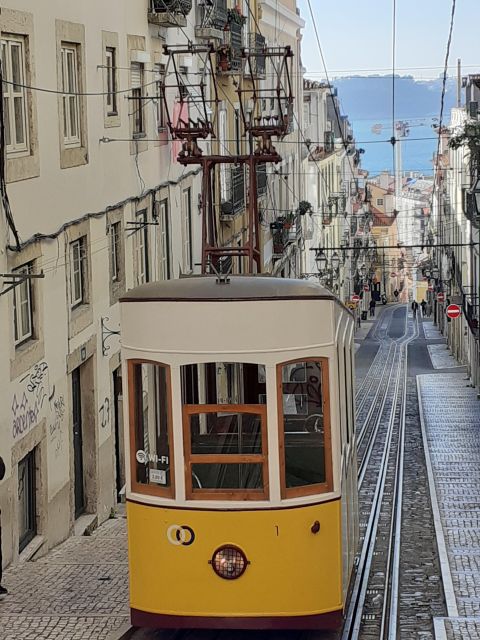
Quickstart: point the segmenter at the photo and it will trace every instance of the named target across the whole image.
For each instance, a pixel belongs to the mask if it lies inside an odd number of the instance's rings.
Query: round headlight
[[[226,545],[217,549],[214,553],[210,562],[215,573],[220,577],[224,579],[235,579],[240,577],[245,571],[249,562],[242,550],[237,547],[230,545]]]

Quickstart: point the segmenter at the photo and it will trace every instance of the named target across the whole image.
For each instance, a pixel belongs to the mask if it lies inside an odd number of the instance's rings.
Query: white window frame
[[[158,202],[159,241],[159,280],[167,280],[171,278],[171,256],[170,233],[169,208],[168,200],[164,199]]]
[[[5,118],[5,134],[7,142],[6,147],[7,155],[25,155],[29,153],[29,130],[27,96],[25,86],[26,72],[26,38],[21,36],[2,35],[1,42],[2,66],[3,73],[6,80],[3,87],[4,95],[4,100],[7,106],[4,110]],[[14,85],[12,54],[15,49],[19,52],[19,66],[17,71],[18,75],[16,79],[19,84]],[[16,105],[19,105],[19,122],[23,130],[23,142],[18,134],[15,116]]]
[[[86,254],[85,256],[86,246],[86,239],[83,235],[82,237],[70,243],[70,283],[71,307],[72,309],[86,302],[85,290],[86,280],[85,275]]]
[[[159,63],[154,65],[154,76],[156,83],[156,109],[155,113],[156,123],[156,129],[157,133],[165,132],[166,128],[166,117],[164,101],[161,95],[160,83],[165,77],[165,65]]]
[[[117,79],[116,62],[117,52],[116,47],[108,46],[105,49],[106,83],[106,100],[107,116],[114,116],[118,115],[117,94]]]
[[[148,238],[147,233],[148,227],[146,224],[143,226],[138,226],[133,235],[134,251],[136,271],[135,275],[136,285],[140,285],[148,282],[148,263],[147,259],[148,243]],[[136,212],[136,222],[140,225],[147,222],[147,209],[143,209]]]
[[[192,214],[191,187],[182,190],[182,256],[184,272],[187,273],[193,271],[193,258],[192,235]]]
[[[65,147],[77,147],[81,146],[80,118],[80,107],[79,86],[78,45],[62,43],[61,50],[61,76],[63,119],[63,139]],[[70,68],[72,72],[70,79],[68,76],[69,63],[71,64]]]
[[[32,284],[30,278],[25,278],[25,280],[13,288],[14,325],[14,342],[16,347],[33,338],[33,318],[32,295]],[[13,271],[18,274],[23,273],[28,274],[32,273],[32,263],[28,263]],[[23,318],[27,320],[26,324],[27,328],[23,333]]]
[[[117,282],[121,280],[120,246],[121,238],[121,224],[119,220],[118,222],[111,223],[110,228],[110,246],[111,268],[111,278],[113,282]]]
[[[145,67],[144,63],[136,62],[131,61],[131,89],[132,93],[130,103],[130,111],[132,119],[132,134],[134,138],[146,137],[146,126],[144,104],[142,93],[144,85],[144,79]],[[140,124],[139,128],[137,130],[137,124]],[[139,113],[141,117],[137,117]]]

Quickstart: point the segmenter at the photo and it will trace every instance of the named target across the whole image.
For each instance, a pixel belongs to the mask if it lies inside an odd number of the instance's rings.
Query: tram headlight
[[[241,549],[232,545],[224,545],[215,551],[209,563],[211,564],[214,571],[218,576],[224,579],[235,579],[240,577],[245,571],[249,562]]]

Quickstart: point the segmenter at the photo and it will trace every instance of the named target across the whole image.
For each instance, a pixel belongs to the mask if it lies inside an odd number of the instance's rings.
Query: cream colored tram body
[[[121,330],[124,380],[128,380],[126,403],[127,510],[129,549],[131,615],[133,625],[156,627],[291,629],[336,627],[341,624],[357,543],[358,518],[354,432],[353,318],[346,308],[327,290],[306,281],[253,276],[231,277],[229,283],[219,283],[215,277],[204,276],[144,285],[128,292],[121,302]]]

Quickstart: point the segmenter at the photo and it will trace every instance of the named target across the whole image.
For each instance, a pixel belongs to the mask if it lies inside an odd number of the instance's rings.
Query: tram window
[[[347,359],[347,349],[344,345],[343,353],[344,357],[343,359],[344,363],[343,369],[345,385],[344,389],[345,391],[343,398],[342,409],[346,415],[347,427],[347,445],[350,441],[351,429],[351,404],[350,400],[351,392],[350,382],[351,374],[348,370],[347,361],[349,365],[351,363]]]
[[[267,476],[266,435],[266,409],[260,405],[220,405],[189,405],[185,407],[184,413],[186,477],[187,497],[205,499],[245,499],[247,492],[252,492],[252,497],[258,499],[266,497]]]
[[[284,458],[281,462],[282,486],[282,497],[291,497],[323,492],[331,489],[330,418],[329,414],[328,379],[328,366],[326,358],[284,364],[278,366],[280,417],[280,448],[284,453]]]
[[[133,397],[131,401],[131,409],[132,449],[131,453],[132,465],[132,488],[141,492],[162,495],[172,495],[173,478],[171,471],[173,465],[170,455],[170,428],[169,371],[167,367],[159,364],[131,362],[130,374],[132,382]]]
[[[191,364],[181,366],[182,394],[183,404],[266,404],[266,390],[265,369],[263,365],[248,363],[212,362],[211,363]]]

